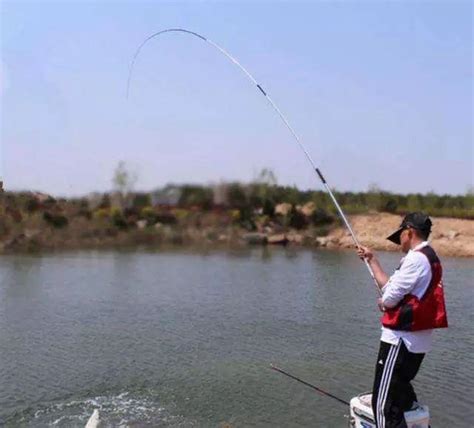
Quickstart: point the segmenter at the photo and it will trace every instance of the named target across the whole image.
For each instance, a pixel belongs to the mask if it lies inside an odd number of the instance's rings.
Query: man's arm
[[[385,308],[390,308],[395,307],[407,294],[411,293],[418,282],[424,278],[429,282],[431,278],[431,268],[428,261],[424,255],[418,252],[411,252],[404,260],[399,269],[391,276],[383,293],[382,302]]]
[[[358,249],[358,254],[361,259],[366,259],[373,271],[375,278],[380,289],[382,289],[387,283],[389,278],[387,274],[385,273],[378,260],[374,253],[369,248],[360,246]]]

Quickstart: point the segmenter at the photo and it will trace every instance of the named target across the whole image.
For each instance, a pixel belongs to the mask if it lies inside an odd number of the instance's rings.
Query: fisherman
[[[361,259],[367,260],[373,270],[377,282],[383,295],[378,301],[379,308],[383,312],[381,341],[376,365],[372,396],[372,407],[377,428],[407,428],[404,412],[417,407],[417,397],[410,382],[415,378],[426,353],[431,350],[433,329],[447,327],[447,321],[442,280],[442,269],[438,257],[427,241],[430,233],[432,223],[429,217],[420,212],[414,212],[406,215],[398,229],[387,238],[401,247],[406,256],[402,258],[399,266],[392,276],[387,276],[374,253],[368,247],[359,247],[358,252]]]

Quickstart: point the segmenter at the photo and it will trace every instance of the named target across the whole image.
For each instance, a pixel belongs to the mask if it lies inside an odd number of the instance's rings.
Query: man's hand
[[[377,304],[381,312],[385,312],[386,308],[384,306],[381,298],[377,299]]]
[[[371,249],[360,245],[357,249],[358,256],[363,260],[367,261],[370,265],[375,277],[377,284],[381,288],[386,284],[389,278],[388,277],[383,270],[377,258]]]
[[[357,250],[358,255],[361,259],[362,260],[366,259],[369,263],[371,261],[374,256],[372,250],[367,247],[360,246]]]

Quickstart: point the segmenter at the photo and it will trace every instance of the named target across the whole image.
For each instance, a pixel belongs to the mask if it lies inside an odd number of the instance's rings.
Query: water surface
[[[49,426],[68,427],[83,426],[94,408],[100,408],[104,426],[216,427],[223,423],[238,427],[347,427],[346,407],[268,369],[271,362],[345,399],[370,389],[379,336],[378,313],[375,306],[375,292],[364,266],[352,252],[340,252],[257,248],[248,251],[199,253],[184,251],[150,252],[82,252],[41,256],[4,256],[0,260],[0,423],[9,426],[42,427]],[[444,259],[445,279],[450,328],[436,333],[434,350],[426,358],[415,384],[421,400],[430,405],[433,427],[471,427],[473,419],[473,268],[472,261],[464,259]],[[399,255],[381,254],[382,261],[388,270],[397,267]]]

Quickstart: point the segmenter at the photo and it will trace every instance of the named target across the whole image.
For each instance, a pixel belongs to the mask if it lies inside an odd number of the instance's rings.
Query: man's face
[[[400,242],[402,250],[404,253],[408,253],[411,247],[411,240],[413,233],[413,232],[410,228],[406,228],[401,232],[400,237]]]

